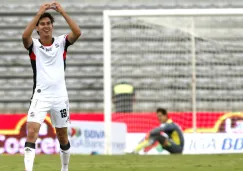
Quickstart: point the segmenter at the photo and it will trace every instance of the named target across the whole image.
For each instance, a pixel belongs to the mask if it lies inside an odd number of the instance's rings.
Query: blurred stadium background
[[[174,113],[175,121],[187,122],[188,127],[183,125],[183,129],[192,128],[192,117],[177,116],[183,112],[192,112],[191,83],[191,57],[186,55],[190,53],[188,41],[188,34],[169,30],[162,26],[154,29],[139,23],[139,31],[134,23],[128,20],[128,23],[116,23],[113,35],[117,35],[113,42],[114,54],[113,83],[121,81],[128,81],[136,88],[136,103],[133,116],[140,112],[146,112],[145,119],[133,120],[126,115],[126,121],[146,123],[146,126],[141,126],[144,132],[156,124],[155,117],[150,115],[157,107],[162,106]],[[61,4],[72,18],[78,23],[82,31],[82,35],[75,45],[68,48],[66,75],[66,81],[69,94],[71,113],[102,113],[104,109],[103,76],[103,10],[112,9],[179,9],[202,8],[243,8],[243,0],[206,0],[202,1],[188,0],[156,0],[152,1],[142,0],[135,0],[131,1],[125,0],[90,0],[84,1],[76,0],[60,1]],[[197,84],[197,111],[209,113],[202,113],[200,127],[205,125],[213,129],[215,124],[225,112],[240,112],[243,108],[243,64],[243,56],[242,52],[243,34],[239,28],[243,28],[243,17],[235,19],[229,19],[215,20],[208,25],[209,30],[204,32],[203,37],[197,38],[197,71],[198,75]],[[22,44],[21,37],[23,31],[27,24],[33,17],[39,8],[42,1],[9,0],[0,2],[0,28],[1,32],[0,39],[0,113],[5,114],[27,113],[33,85],[32,74],[28,55]],[[58,35],[68,33],[69,27],[61,16],[53,12],[55,18],[54,29],[54,35]],[[128,40],[124,47],[124,36],[140,37],[145,27],[150,37],[143,42]],[[144,46],[153,46],[153,51],[147,51],[142,58],[138,47],[140,42]],[[235,119],[241,122],[243,115],[238,113]],[[135,132],[140,128],[128,127],[128,131]],[[223,43],[233,46],[228,49],[224,49]],[[218,129],[210,132],[226,132]],[[209,26],[218,26],[216,31]],[[212,117],[209,112],[217,112]],[[233,35],[229,34],[232,30],[236,31]],[[124,48],[128,48],[128,52],[124,53]],[[215,45],[215,40],[220,42]],[[117,117],[116,121],[120,121]]]
[[[197,1],[191,0],[150,1],[137,0],[130,2],[124,0],[116,1],[108,1],[110,0],[98,1],[93,0],[87,1],[75,1],[70,0],[68,3],[64,1],[60,1],[73,19],[78,22],[83,34],[75,46],[70,47],[68,51],[68,66],[66,71],[67,85],[69,91],[70,103],[70,107],[71,111],[94,111],[103,112],[103,31],[102,11],[106,9],[158,9],[163,8],[170,9],[179,8],[239,8],[243,6],[243,2],[239,0],[226,0],[222,1],[212,0]],[[42,1],[12,1],[0,1],[1,34],[0,65],[1,98],[0,109],[4,113],[26,112],[28,109],[32,86],[32,70],[30,66],[29,59],[25,50],[22,45],[21,39],[21,35],[25,27],[35,14],[39,7]],[[152,98],[156,91],[147,92],[143,90],[143,80],[136,80],[138,102],[140,97],[146,94],[151,98],[144,102],[151,105],[150,106],[139,103],[138,109],[145,106],[147,110],[154,111],[155,106],[151,103],[157,100]],[[70,30],[62,17],[54,12],[55,19],[54,34],[57,35],[66,33]],[[190,105],[182,101],[181,105],[173,106],[180,109],[182,105]],[[174,93],[173,84],[167,93]],[[220,96],[217,96],[219,105],[224,104],[220,102]],[[210,96],[210,92],[205,92],[204,95]],[[167,58],[163,61],[171,62]],[[167,79],[170,80],[174,78],[172,73],[172,77]],[[158,80],[149,80],[153,83]],[[182,80],[182,87],[184,80]],[[181,92],[183,95],[183,88]],[[168,103],[173,104],[168,101]]]

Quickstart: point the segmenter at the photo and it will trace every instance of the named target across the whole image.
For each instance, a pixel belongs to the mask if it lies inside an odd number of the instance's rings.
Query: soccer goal
[[[176,122],[180,124],[185,131],[192,132],[196,132],[203,128],[213,127],[216,115],[222,112],[237,112],[243,110],[243,9],[162,9],[160,10],[108,10],[103,12],[104,60],[104,103],[105,125],[105,154],[112,154],[111,135],[111,124],[114,119],[128,123],[141,124],[139,128],[129,125],[128,131],[134,132],[151,128],[155,125],[154,117],[147,117],[154,114],[157,107],[161,107],[166,108]],[[123,101],[114,100],[115,94],[112,88],[117,84],[126,82],[132,85],[135,90],[132,105],[132,111],[117,111],[118,106],[126,108]]]

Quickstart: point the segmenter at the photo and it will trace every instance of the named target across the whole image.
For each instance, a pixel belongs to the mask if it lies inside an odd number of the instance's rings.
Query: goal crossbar
[[[135,16],[147,16],[145,17],[152,16],[200,16],[207,15],[205,16],[211,15],[215,15],[213,16],[219,15],[223,16],[224,15],[228,16],[231,15],[243,15],[243,8],[239,8],[235,9],[231,8],[225,8],[227,9],[220,8],[222,9],[166,9],[146,10],[105,10],[103,13],[104,17],[107,16],[112,17],[116,17]]]

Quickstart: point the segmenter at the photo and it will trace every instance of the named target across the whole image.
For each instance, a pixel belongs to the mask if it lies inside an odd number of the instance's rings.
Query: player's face
[[[158,120],[162,123],[165,123],[167,120],[167,116],[162,114],[161,112],[158,112],[157,115]]]
[[[53,24],[52,24],[50,19],[47,17],[44,18],[39,21],[39,23],[37,27],[36,28],[38,32],[39,30],[39,35],[41,36],[48,37],[46,36],[50,36],[52,37]]]

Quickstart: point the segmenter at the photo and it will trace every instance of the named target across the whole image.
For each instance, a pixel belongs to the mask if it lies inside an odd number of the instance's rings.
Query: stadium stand
[[[90,111],[103,111],[103,30],[102,11],[105,9],[122,9],[191,8],[221,8],[230,7],[235,8],[243,7],[243,1],[239,0],[205,0],[200,2],[192,0],[149,1],[145,0],[135,0],[130,3],[124,3],[127,1],[112,1],[110,0],[100,1],[91,0],[78,3],[80,1],[70,1],[62,4],[72,17],[80,25],[83,35],[76,44],[68,49],[68,55],[66,73],[67,88],[69,92],[71,112]],[[153,111],[158,105],[162,105],[166,108],[176,111],[191,109],[191,103],[187,97],[191,95],[190,86],[191,77],[189,60],[186,54],[189,48],[188,45],[173,41],[162,44],[157,44],[153,42],[147,42],[142,45],[146,47],[152,47],[161,46],[160,51],[164,51],[167,49],[174,49],[173,53],[163,56],[160,54],[150,54],[140,59],[141,54],[132,53],[129,56],[130,65],[125,62],[128,60],[122,55],[123,49],[131,50],[141,45],[136,42],[132,42],[125,47],[119,41],[123,35],[132,37],[140,30],[130,30],[124,33],[119,27],[113,31],[117,34],[117,40],[113,47],[115,53],[113,62],[114,66],[124,63],[127,67],[113,69],[114,76],[122,72],[124,77],[129,81],[133,83],[137,90],[136,95],[137,103],[135,111]],[[0,103],[0,112],[26,112],[28,108],[33,86],[32,77],[32,72],[27,52],[24,49],[21,40],[21,35],[24,28],[31,19],[40,5],[39,1],[22,5],[24,1],[13,0],[8,2],[2,1],[0,4],[0,28],[1,32],[0,39]],[[198,53],[198,91],[197,95],[198,105],[198,109],[208,110],[213,111],[231,105],[230,109],[239,109],[240,105],[239,101],[243,99],[243,88],[240,80],[232,78],[230,72],[234,73],[243,71],[242,66],[231,68],[230,63],[236,63],[243,56],[238,53],[232,53],[218,54],[222,57],[231,58],[230,62],[224,65],[215,65],[214,72],[216,76],[226,70],[228,75],[224,75],[219,79],[212,79],[209,66],[205,65],[203,61],[212,55],[205,53]],[[59,35],[67,32],[68,28],[62,17],[53,13],[56,21],[54,24],[54,34]],[[202,52],[209,49],[210,45],[206,41],[197,41],[198,52]],[[138,68],[134,69],[133,65],[146,65],[142,71]],[[162,95],[155,92],[162,87],[161,86],[166,90]],[[145,72],[149,77],[149,79],[142,78]],[[174,61],[174,66],[168,64],[169,61]],[[164,65],[163,66],[156,70],[156,65]],[[204,99],[211,100],[210,106]],[[163,73],[167,73],[166,79],[163,79]],[[146,58],[150,59],[151,63],[146,63]],[[211,91],[220,86],[219,91]],[[149,36],[154,35],[153,29],[151,31]],[[181,79],[174,80],[175,77],[180,77]],[[225,90],[232,88],[230,92]],[[230,84],[233,80],[235,84]],[[176,53],[185,51],[185,53]]]

